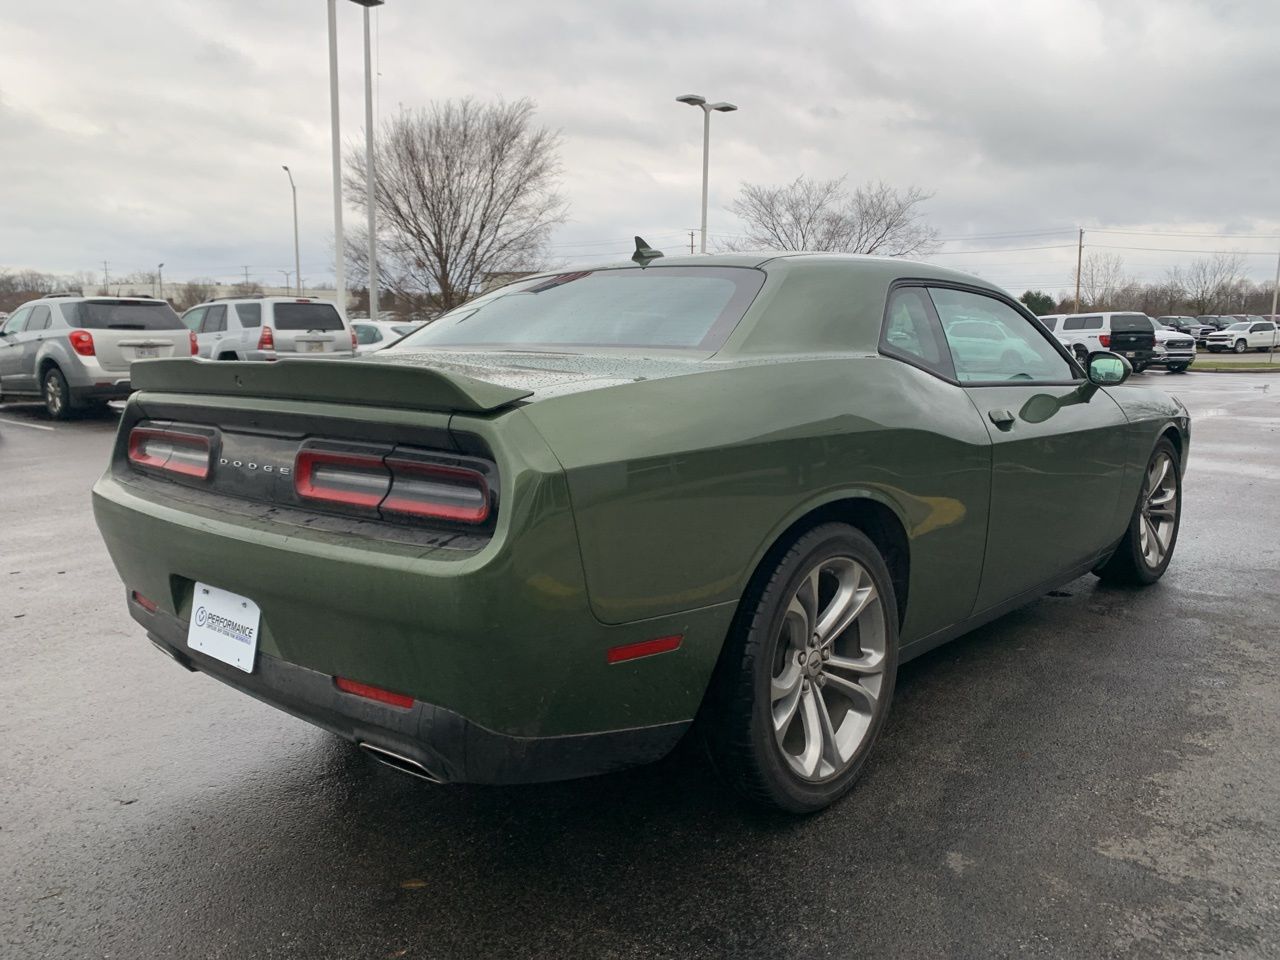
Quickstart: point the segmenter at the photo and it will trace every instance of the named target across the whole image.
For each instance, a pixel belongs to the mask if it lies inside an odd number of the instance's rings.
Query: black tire
[[[1246,353],[1248,348],[1246,341],[1242,339],[1236,341],[1233,348],[1235,353],[1240,354]]]
[[[1149,364],[1143,363],[1134,363],[1132,366],[1133,371],[1135,374],[1142,373],[1148,368]]]
[[[1154,583],[1162,577],[1174,553],[1180,526],[1180,516],[1182,499],[1181,470],[1177,452],[1170,440],[1166,437],[1158,441],[1144,470],[1142,485],[1127,529],[1119,545],[1110,558],[1092,571],[1104,582],[1133,586],[1144,586]],[[1148,476],[1159,457],[1169,458],[1176,494],[1172,533],[1160,563],[1150,564],[1144,555],[1141,544],[1144,509],[1147,505]]]
[[[1088,351],[1082,346],[1078,344],[1073,347],[1073,352],[1077,361],[1082,368],[1087,370],[1088,356]]]
[[[836,801],[853,786],[873,748],[890,707],[898,659],[898,614],[891,576],[877,548],[861,531],[842,523],[826,523],[803,534],[767,569],[763,569],[748,589],[736,615],[712,681],[700,726],[715,767],[744,797],[760,805],[797,814],[813,813]],[[789,766],[774,735],[770,685],[787,605],[810,570],[824,560],[849,557],[867,571],[876,590],[883,615],[884,664],[875,708],[865,734],[843,768],[824,780],[805,780]]]
[[[1189,366],[1185,364],[1179,364],[1177,365],[1171,365],[1168,369],[1168,373],[1185,373]]]
[[[69,388],[65,377],[57,366],[49,366],[41,377],[41,390],[47,413],[53,420],[66,420],[71,416],[72,404]]]

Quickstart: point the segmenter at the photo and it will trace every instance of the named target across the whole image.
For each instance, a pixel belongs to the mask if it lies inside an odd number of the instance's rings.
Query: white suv
[[[6,399],[41,398],[50,416],[58,420],[70,416],[75,409],[129,397],[131,390],[131,367],[134,361],[152,358],[183,357],[196,353],[196,338],[184,327],[168,302],[148,297],[93,297],[60,295],[44,297],[24,304],[0,325],[0,393]]]
[[[1271,351],[1278,345],[1278,333],[1275,321],[1256,319],[1251,321],[1241,321],[1228,325],[1225,329],[1208,335],[1206,345],[1211,352],[1231,350],[1237,353],[1244,353],[1250,350]]]
[[[349,358],[355,355],[356,338],[353,330],[331,302],[310,298],[250,297],[246,298],[221,298],[192,307],[182,315],[182,323],[196,335],[199,357],[216,360],[272,360],[301,356],[312,358]]]
[[[1111,351],[1125,356],[1130,362],[1135,372],[1140,372],[1156,361],[1156,345],[1155,324],[1147,315],[1135,312],[1097,312],[1056,316],[1052,325],[1046,323],[1060,342],[1066,346],[1083,366],[1089,354],[1098,351]],[[1045,317],[1042,322],[1052,318]]]

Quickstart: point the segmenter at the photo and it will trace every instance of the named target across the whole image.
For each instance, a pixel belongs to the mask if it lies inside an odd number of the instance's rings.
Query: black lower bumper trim
[[[489,730],[445,708],[417,701],[407,710],[338,691],[331,676],[258,652],[254,673],[247,673],[186,647],[186,622],[163,612],[151,613],[130,601],[130,612],[148,631],[149,640],[181,665],[211,676],[247,694],[352,741],[388,751],[420,764],[433,778],[443,782],[506,784],[556,781],[595,775],[658,760],[672,749],[691,725],[689,721],[579,735],[548,737],[517,737]]]

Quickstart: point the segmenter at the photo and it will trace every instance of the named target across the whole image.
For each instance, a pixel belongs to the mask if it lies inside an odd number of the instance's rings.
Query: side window
[[[1255,323],[1250,327],[1250,332],[1263,332],[1271,329],[1270,325],[1263,323]],[[31,329],[30,324],[28,329]]]
[[[379,342],[382,338],[380,331],[374,326],[367,324],[354,324],[358,345],[367,345]]]
[[[1008,305],[992,297],[966,291],[943,288],[930,288],[930,293],[952,355],[958,380],[962,382],[989,381],[1029,381],[1068,382],[1075,379],[1071,366],[1050,341],[1024,316]]]
[[[252,304],[242,304],[234,304],[234,311],[239,322],[242,327],[259,327],[261,324],[261,313],[262,309],[261,304],[256,303]]]
[[[928,293],[923,287],[899,287],[891,292],[887,306],[881,344],[882,351],[917,364],[948,379],[954,379],[955,373],[941,335]]]
[[[200,328],[207,309],[204,307],[195,307],[183,314],[181,318],[182,323],[190,330],[194,332],[200,332]]]
[[[1084,329],[1101,329],[1103,326],[1103,318],[1100,316],[1091,316],[1084,318]]]
[[[1057,318],[1051,317],[1046,318],[1040,318],[1042,323],[1048,330],[1053,331],[1056,329],[1057,322]]]
[[[205,315],[200,332],[204,333],[219,332],[225,331],[226,327],[226,305],[210,306]]]
[[[3,327],[3,332],[7,334],[15,334],[23,331],[26,327],[27,319],[33,309],[28,307],[20,310],[13,314],[5,323]]]
[[[26,326],[26,331],[31,332],[45,329],[49,326],[51,315],[49,307],[44,305],[38,305],[33,308]]]

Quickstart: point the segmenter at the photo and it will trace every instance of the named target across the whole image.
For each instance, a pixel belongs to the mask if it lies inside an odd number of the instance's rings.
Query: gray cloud
[[[899,0],[810,4],[652,0],[648,3],[430,4],[391,0],[377,12],[380,116],[442,96],[534,97],[543,123],[561,130],[570,222],[556,235],[556,256],[594,260],[624,253],[633,232],[675,248],[698,218],[701,115],[672,101],[690,90],[738,102],[741,112],[713,119],[712,233],[731,236],[740,229],[725,208],[740,183],[787,181],[799,173],[919,184],[935,193],[927,212],[945,236],[1057,229],[1038,237],[976,240],[966,246],[1070,246],[1075,226],[1280,233],[1280,204],[1274,175],[1280,67],[1269,46],[1280,25],[1280,9],[1272,2]],[[305,274],[315,282],[332,273],[326,41],[323,3],[243,1],[93,4],[56,0],[0,13],[0,264],[63,271],[98,269],[104,257],[121,273],[165,261],[167,276],[235,276],[243,264],[268,281],[293,264],[286,162],[298,180]],[[1074,249],[943,255],[939,259],[1014,287],[1066,285]],[[358,142],[363,124],[358,8],[340,2],[343,137]],[[1115,246],[1265,249],[1274,242],[1089,235],[1090,242]],[[1121,249],[1132,274],[1152,279],[1186,254]],[[1251,256],[1257,278],[1269,275],[1272,261]]]

